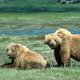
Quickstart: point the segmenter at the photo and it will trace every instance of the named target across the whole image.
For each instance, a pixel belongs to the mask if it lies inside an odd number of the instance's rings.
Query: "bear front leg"
[[[68,53],[65,53],[61,55],[62,66],[61,64],[61,66],[65,67],[65,65],[66,67],[70,57]]]
[[[60,52],[60,48],[61,50],[60,46],[59,46],[55,48],[54,51],[54,56],[56,60],[57,64],[58,68],[59,67],[63,64],[62,63]]]
[[[58,52],[57,54],[55,51],[54,55],[57,63],[57,65],[59,68],[62,64],[61,58]]]
[[[64,45],[66,46],[62,46],[60,51],[60,55],[62,64],[63,67],[67,66],[67,64],[70,59],[70,46],[68,45]]]
[[[0,65],[0,68],[15,68],[15,64],[9,63],[4,64]]]

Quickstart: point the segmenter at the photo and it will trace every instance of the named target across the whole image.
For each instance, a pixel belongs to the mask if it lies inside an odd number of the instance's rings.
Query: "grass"
[[[52,68],[54,69],[40,70],[24,70],[26,71],[20,70],[20,71],[12,69],[11,70],[5,69],[0,69],[0,79],[3,80],[12,80],[10,79],[15,80],[77,80],[75,79],[79,80],[80,78],[79,73],[80,75],[80,71],[78,69],[80,68],[74,68],[76,69],[72,68],[63,68],[65,69],[59,68]],[[6,76],[6,79],[3,77]]]
[[[66,27],[76,26],[74,27],[80,27],[80,12],[73,12],[75,13],[71,12],[60,13],[46,12],[47,13],[41,12],[43,13],[0,13],[0,30],[26,30],[36,28],[49,28],[54,29],[55,26],[55,28],[58,27],[56,28],[63,27],[65,26]]]
[[[6,31],[15,30],[26,30],[26,31],[38,28],[38,29],[49,28],[54,29],[52,30],[62,27],[68,28],[66,27],[73,29],[74,27],[74,29],[78,27],[80,30],[80,12],[73,12],[75,13],[71,12],[57,13],[49,12],[51,13],[45,12],[47,13],[0,13],[0,31],[5,30],[3,31],[8,30]],[[48,69],[44,70],[46,69],[38,70],[40,69],[34,70],[35,69],[31,70],[23,70],[9,69],[3,68],[5,69],[0,69],[0,80],[80,80],[80,75],[79,77],[80,73],[80,63],[72,59],[71,58],[72,66],[73,67],[61,68],[53,67],[50,69]],[[51,65],[56,65],[56,62],[54,58],[51,50],[48,46],[44,44],[44,39],[43,35],[25,35],[21,36],[21,35],[16,36],[6,35],[2,34],[4,35],[0,35],[0,64],[2,64],[6,62],[8,62],[10,61],[6,55],[5,48],[6,50],[7,45],[13,42],[18,43],[24,44],[25,45],[30,48],[30,49],[39,53],[47,60],[49,61]]]
[[[25,18],[30,19],[34,19],[38,18],[41,19],[39,18],[45,19],[43,18],[48,19],[54,19],[52,18],[57,19],[61,18],[59,19],[63,18],[62,19],[66,17],[67,18],[72,18],[70,17],[76,18],[80,18],[80,15],[79,14],[80,12],[38,12],[26,13],[17,13],[15,12],[11,13],[13,12],[7,13],[0,12],[0,18],[10,18],[8,19],[12,18],[16,18],[27,19]]]
[[[15,80],[70,80],[68,79],[73,80],[80,80],[80,76],[78,75],[80,75],[80,71],[79,68],[80,70],[79,66],[80,68],[80,63],[76,61],[72,60],[72,67],[62,68],[53,67],[50,69],[46,69],[38,70],[40,69],[34,70],[36,69],[28,70],[23,70],[9,69],[3,68],[5,69],[0,69],[0,79],[3,80],[12,80],[10,79]],[[0,55],[0,64],[2,64],[6,62],[9,62],[10,61],[6,55],[5,48],[6,48],[8,44],[13,43],[11,42],[19,43],[23,44],[30,48],[30,49],[39,53],[47,60],[49,61],[52,66],[53,64],[56,65],[56,62],[54,58],[53,59],[53,54],[51,52],[50,48],[46,45],[44,45],[43,39],[44,39],[42,35],[42,37],[40,36],[4,36],[6,35],[0,37],[0,47],[1,45],[0,52],[1,50]]]

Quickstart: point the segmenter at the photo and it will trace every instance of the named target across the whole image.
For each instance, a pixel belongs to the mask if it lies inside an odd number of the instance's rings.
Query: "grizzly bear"
[[[12,67],[14,67],[18,69],[29,69],[36,68],[34,69],[41,68],[39,69],[44,68],[50,67],[49,63],[39,54],[31,50],[25,46],[21,44],[16,43],[12,43],[8,45],[6,49],[7,56],[11,59],[12,59],[12,62],[8,64],[4,64],[3,66]]]
[[[66,66],[70,59],[71,58],[76,59],[74,60],[80,61],[80,35],[76,34],[72,34],[72,33],[65,29],[61,28],[61,29],[56,30],[56,32],[51,34],[45,35],[45,43],[52,49],[54,49],[54,54],[56,61],[59,67],[60,66]]]

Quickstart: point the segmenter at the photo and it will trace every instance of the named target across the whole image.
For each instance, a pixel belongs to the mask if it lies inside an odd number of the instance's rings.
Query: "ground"
[[[21,30],[23,29],[27,31],[30,30],[37,28],[39,29],[43,28],[43,25],[45,29],[46,28],[54,30],[58,28],[63,27],[70,29],[75,33],[74,31],[80,29],[80,12],[66,12],[64,13],[0,13],[0,31],[9,30],[9,31],[16,30]],[[62,68],[53,67],[50,69],[43,70],[45,69],[39,70],[24,70],[8,69],[0,69],[0,80],[12,80],[10,79],[15,80],[80,80],[80,63],[76,61],[72,60],[71,63],[72,61],[72,67]],[[48,46],[44,44],[44,39],[43,35],[26,35],[28,34],[20,35],[15,35],[17,36],[11,35],[6,35],[2,34],[1,36],[0,34],[0,64],[1,64],[5,62],[9,62],[9,60],[7,56],[6,57],[5,49],[7,45],[13,42],[17,42],[28,46],[31,49],[39,53],[44,57],[52,64],[56,65],[55,60],[53,57],[52,51],[51,50]]]

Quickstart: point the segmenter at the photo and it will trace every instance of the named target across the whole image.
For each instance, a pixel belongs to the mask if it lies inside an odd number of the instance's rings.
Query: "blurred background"
[[[70,11],[79,11],[80,9],[79,10],[80,6],[80,0],[0,0],[0,11],[7,12],[55,12]]]

